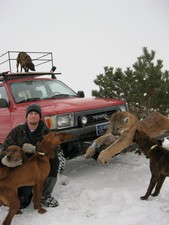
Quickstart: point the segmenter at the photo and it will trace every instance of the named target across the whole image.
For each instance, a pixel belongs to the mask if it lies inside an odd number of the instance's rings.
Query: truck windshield
[[[15,102],[18,103],[30,101],[35,101],[41,99],[51,99],[55,98],[72,97],[77,97],[77,94],[70,88],[62,82],[58,80],[52,80],[42,79],[44,80],[22,81],[24,82],[11,83],[10,85],[11,91],[13,95]]]

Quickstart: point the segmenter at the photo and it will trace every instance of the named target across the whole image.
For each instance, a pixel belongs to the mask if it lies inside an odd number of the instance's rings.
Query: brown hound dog
[[[17,63],[16,68],[17,66],[17,73],[18,71],[19,64],[21,68],[20,72],[22,72],[22,67],[25,71],[26,72],[30,71],[28,70],[35,71],[35,67],[33,63],[32,64],[32,60],[30,56],[25,52],[20,52],[18,55],[17,59]]]
[[[3,152],[4,158],[6,161],[10,163],[15,162],[19,160],[22,160],[23,163],[24,159],[24,155],[25,156],[24,152],[20,147],[15,145],[12,145],[10,146]],[[12,169],[6,166],[2,166],[1,168],[0,166],[0,180],[7,176],[9,172]]]
[[[55,158],[56,150],[57,146],[61,144],[62,141],[68,140],[72,138],[72,135],[63,133],[50,132],[50,133],[46,135],[39,145],[37,153],[30,158],[21,166],[15,168],[11,170],[7,177],[0,180],[0,201],[4,203],[5,205],[9,207],[9,211],[2,225],[10,225],[13,218],[17,213],[19,211],[20,203],[17,192],[19,187],[26,186],[34,186],[34,194],[33,196],[34,208],[39,210],[37,211],[42,214],[46,212],[46,209],[42,208],[41,201],[43,186],[44,182],[48,175],[50,170],[50,166],[49,159]]]
[[[142,200],[147,200],[150,195],[155,196],[157,196],[160,192],[160,190],[166,177],[169,176],[169,151],[161,146],[162,145],[162,141],[154,139],[151,139],[145,132],[136,130],[136,132],[133,141],[138,144],[141,150],[147,158],[150,158],[150,163],[151,177],[149,185],[146,193],[144,196],[140,197]],[[152,193],[152,192],[155,186],[155,190],[154,193]]]

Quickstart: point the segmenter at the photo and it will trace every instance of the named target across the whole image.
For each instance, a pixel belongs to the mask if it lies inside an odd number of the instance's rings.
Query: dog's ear
[[[70,133],[59,133],[56,135],[60,136],[61,141],[64,141],[69,140],[73,138],[73,135]]]
[[[139,132],[137,128],[136,130],[133,138],[133,142],[137,141],[136,140],[136,136],[138,133]]]
[[[27,158],[24,150],[22,148],[21,150],[22,158],[23,162],[25,162]]]

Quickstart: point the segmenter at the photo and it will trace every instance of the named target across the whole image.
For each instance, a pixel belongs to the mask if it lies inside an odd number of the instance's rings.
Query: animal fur
[[[119,153],[129,146],[129,145],[133,143],[133,139],[136,129],[143,131],[149,135],[151,137],[155,137],[160,135],[168,131],[169,131],[169,118],[165,116],[158,112],[153,112],[148,116],[144,119],[140,121],[138,119],[134,114],[127,112],[122,111],[124,112],[117,112],[112,115],[110,120],[110,124],[108,129],[105,134],[97,138],[95,141],[98,147],[105,144],[108,135],[113,137],[112,138],[112,142],[105,150],[101,151],[101,152],[98,157],[98,161],[102,164],[104,164],[110,161],[113,156]],[[95,152],[96,148],[92,146],[89,146],[89,147],[86,151],[85,157],[88,158],[92,156]]]
[[[20,71],[21,73],[23,68],[25,71],[26,72],[30,71],[28,70],[35,71],[35,67],[33,63],[32,64],[32,60],[30,56],[25,52],[20,52],[18,55],[17,59],[17,63],[16,68],[17,66],[17,73],[18,71],[19,64],[21,69]]]
[[[162,142],[159,140],[151,139],[145,132],[136,130],[133,141],[137,143],[142,151],[146,157],[150,158],[150,165],[151,177],[149,185],[146,193],[144,196],[140,197],[142,200],[147,200],[150,195],[155,196],[157,196],[160,192],[162,186],[166,177],[169,176],[169,151],[161,146]],[[153,193],[152,192],[155,187],[155,189]]]
[[[13,218],[19,210],[20,206],[20,202],[18,196],[18,188],[24,186],[34,186],[34,194],[33,196],[34,208],[39,210],[37,211],[42,214],[47,211],[41,206],[41,200],[44,182],[48,175],[50,170],[50,166],[49,159],[55,157],[56,151],[57,146],[61,144],[62,141],[67,140],[72,138],[72,135],[63,133],[50,132],[50,133],[46,135],[39,145],[37,153],[27,160],[22,166],[16,167],[10,171],[7,177],[1,180],[0,181],[0,202],[4,204],[9,207],[9,211],[2,225],[10,225]]]

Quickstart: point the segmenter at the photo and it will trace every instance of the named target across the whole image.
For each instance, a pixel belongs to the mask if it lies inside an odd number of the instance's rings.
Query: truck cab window
[[[8,102],[8,98],[5,87],[4,86],[0,86],[0,98],[6,99]]]

